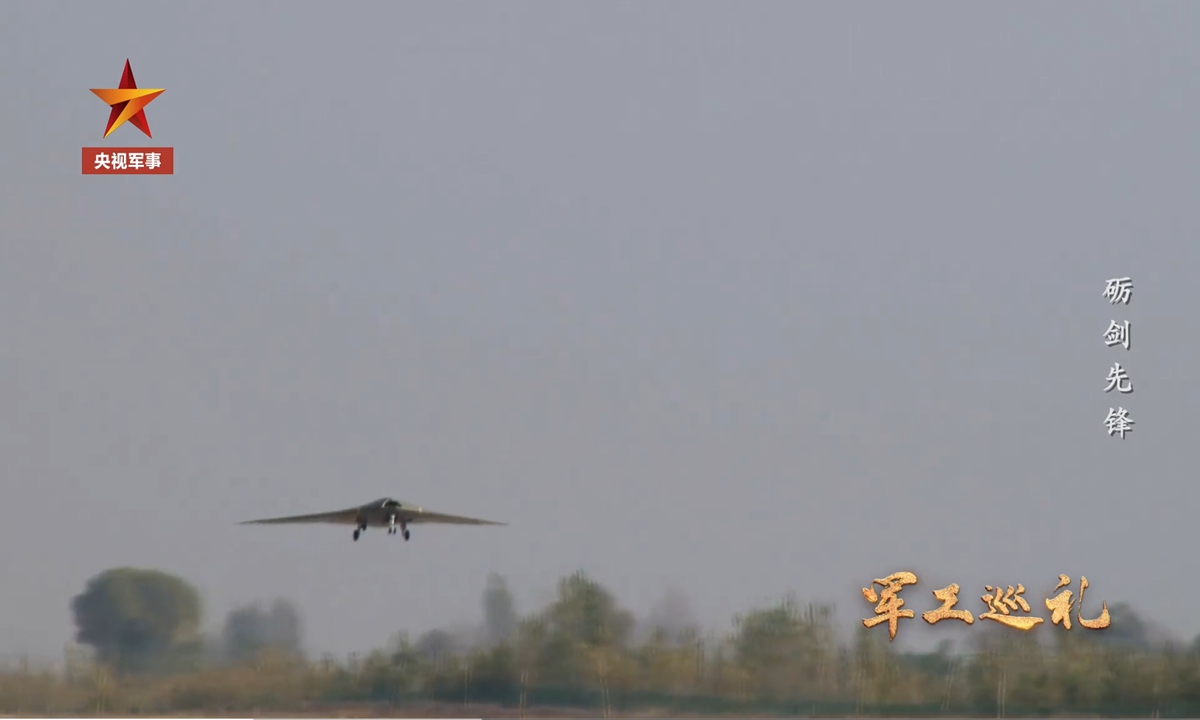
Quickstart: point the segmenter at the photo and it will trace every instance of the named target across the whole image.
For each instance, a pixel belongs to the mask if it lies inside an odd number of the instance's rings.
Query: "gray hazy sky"
[[[683,589],[703,622],[725,626],[734,612],[787,593],[834,602],[847,626],[871,611],[858,588],[897,569],[916,570],[922,585],[904,592],[917,612],[937,607],[930,591],[956,581],[974,613],[985,584],[1025,584],[1036,608],[1061,573],[1090,577],[1089,605],[1124,600],[1184,634],[1200,633],[1195,566],[1195,390],[1187,374],[1200,349],[1195,303],[1198,250],[1200,4],[1182,3],[436,3],[10,3],[0,8],[0,299],[1,649],[52,655],[73,633],[68,604],[89,576],[117,564],[165,568],[201,587],[214,625],[233,604],[282,594],[303,610],[310,650],[365,651],[393,633],[476,619],[487,573],[507,575],[525,611],[550,598],[556,578],[583,567],[642,615],[671,586]],[[233,527],[240,519],[340,508],[384,495],[512,523],[508,528],[417,528],[409,544],[376,531],[353,544],[349,529]],[[170,177],[81,177],[81,146],[172,144],[177,173]],[[127,57],[141,86],[167,89],[147,110],[153,143],[129,125],[102,140],[108,109],[87,89],[115,86]],[[1100,338],[1110,319],[1133,321],[1133,349],[1107,349]],[[1103,418],[1120,403],[1138,425],[1124,442],[1105,436]],[[1133,303],[1113,309],[1101,296],[1106,278],[1132,276]],[[1103,393],[1114,360],[1131,371],[1133,396]],[[945,629],[909,623],[900,633],[934,639]]]

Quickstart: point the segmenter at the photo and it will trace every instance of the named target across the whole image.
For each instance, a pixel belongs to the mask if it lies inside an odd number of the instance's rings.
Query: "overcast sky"
[[[898,569],[919,573],[908,607],[934,609],[932,590],[958,582],[966,609],[981,613],[983,584],[1024,584],[1039,614],[1060,573],[1089,576],[1087,616],[1121,599],[1188,636],[1200,632],[1195,564],[1197,353],[1200,5],[1191,3],[821,3],[773,2],[47,3],[12,0],[0,8],[0,305],[0,606],[0,652],[54,656],[73,633],[69,602],[91,575],[121,564],[164,569],[202,589],[212,627],[237,603],[286,595],[304,612],[309,650],[343,653],[382,645],[393,632],[477,620],[487,573],[507,575],[525,611],[551,599],[557,577],[584,568],[643,616],[671,586],[683,590],[703,623],[726,628],[734,613],[785,595],[834,602],[847,627],[872,613],[858,589]],[[353,543],[349,527],[234,527],[247,518],[344,508],[387,495],[444,511],[508,521],[508,528],[415,527],[410,543],[375,530]],[[173,145],[173,177],[81,176],[81,146]],[[88,88],[115,87],[128,57],[139,85],[167,89],[146,110],[153,142],[129,125],[102,139],[109,110]],[[1111,320],[1132,321],[1133,348],[1105,348],[1102,335]],[[1113,307],[1101,296],[1107,278],[1132,277],[1132,303]],[[1125,441],[1106,435],[1103,420],[1118,405],[1137,423]],[[1133,395],[1103,392],[1114,361],[1129,369]],[[909,622],[900,635],[933,640],[950,630]]]

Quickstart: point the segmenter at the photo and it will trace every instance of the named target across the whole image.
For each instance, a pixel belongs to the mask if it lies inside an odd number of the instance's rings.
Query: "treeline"
[[[297,610],[285,601],[233,610],[216,636],[204,638],[199,594],[182,579],[162,573],[123,568],[93,578],[72,604],[78,640],[91,657],[71,650],[61,673],[24,666],[0,673],[0,714],[122,714],[293,712],[350,703],[412,704],[433,702],[510,707],[518,715],[533,707],[578,708],[597,715],[654,710],[679,715],[697,714],[1030,716],[1075,715],[1139,717],[1200,717],[1200,645],[1159,642],[1127,605],[1113,604],[1111,628],[1098,632],[1023,633],[999,628],[973,628],[974,653],[954,655],[945,645],[929,653],[900,653],[887,640],[886,628],[859,629],[848,644],[839,644],[830,607],[785,601],[738,616],[727,635],[702,634],[690,620],[685,601],[677,596],[640,624],[603,586],[580,573],[560,580],[556,600],[536,614],[520,616],[504,579],[492,576],[482,599],[483,621],[477,630],[434,630],[414,639],[399,633],[388,646],[344,661],[306,659],[301,652],[302,628]]]
[[[200,666],[250,660],[266,649],[300,658],[302,643],[300,615],[290,602],[279,598],[265,609],[253,604],[234,609],[227,617],[221,634],[215,638],[203,638],[201,632],[203,617],[201,600],[198,591],[183,579],[163,572],[130,568],[117,568],[100,574],[89,581],[83,592],[72,600],[71,607],[75,622],[77,642],[92,649],[97,663],[122,676],[196,669]]]

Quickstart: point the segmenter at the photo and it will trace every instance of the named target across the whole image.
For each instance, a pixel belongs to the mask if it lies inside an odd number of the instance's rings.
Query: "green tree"
[[[231,611],[227,617],[223,633],[224,650],[228,658],[235,661],[253,660],[261,652],[269,649],[283,652],[288,655],[298,656],[302,654],[302,622],[298,611],[293,604],[284,599],[277,599],[265,610],[257,604],[242,606]]]
[[[97,660],[125,673],[145,671],[152,665],[169,668],[197,649],[202,607],[198,592],[183,579],[158,571],[125,567],[107,570],[88,581],[83,592],[72,599],[71,606],[77,629],[76,640],[95,649]]]
[[[542,612],[522,623],[518,629],[517,657],[522,666],[531,659],[535,667],[531,668],[539,683],[552,687],[586,687],[600,675],[605,675],[604,683],[613,668],[612,653],[627,648],[634,626],[633,614],[621,608],[608,590],[581,572],[560,580],[556,601]]]
[[[440,629],[433,629],[420,636],[415,645],[415,649],[419,656],[427,662],[438,666],[453,657],[458,648],[454,637],[450,632]]]
[[[1129,603],[1115,602],[1110,611],[1110,626],[1099,632],[1083,632],[1079,634],[1094,642],[1112,647],[1120,647],[1124,650],[1144,652],[1152,650],[1154,645],[1151,627]],[[1087,613],[1098,615],[1093,609],[1089,608]]]
[[[831,622],[832,608],[814,605],[801,609],[792,597],[773,607],[757,610],[735,619],[737,632],[734,649],[738,664],[754,678],[753,691],[761,696],[785,699],[796,693],[803,693],[809,697],[816,697],[823,688],[822,682],[827,674],[825,664],[834,654]]]
[[[488,578],[482,600],[487,638],[492,646],[509,640],[517,627],[518,619],[515,603],[504,578],[497,574],[492,574]]]
[[[634,619],[631,613],[619,607],[615,597],[605,588],[581,572],[560,580],[557,600],[549,610],[548,615],[551,631],[562,635],[574,642],[595,646],[626,647],[634,626]]]

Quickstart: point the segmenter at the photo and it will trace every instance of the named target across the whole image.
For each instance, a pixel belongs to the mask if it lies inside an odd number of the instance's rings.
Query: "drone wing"
[[[345,525],[357,525],[360,509],[356,507],[342,510],[320,513],[272,518],[252,520],[239,523],[244,525],[251,524],[308,524],[319,523]]]
[[[506,523],[435,512],[418,508],[409,517],[408,522],[414,524],[441,524],[464,525],[479,525],[502,526],[508,524]]]

